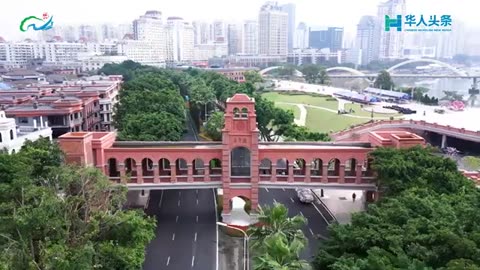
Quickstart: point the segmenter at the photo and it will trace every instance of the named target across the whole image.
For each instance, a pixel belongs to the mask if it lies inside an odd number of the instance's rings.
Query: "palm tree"
[[[268,236],[264,241],[261,248],[261,255],[254,257],[254,270],[304,270],[311,269],[310,265],[305,261],[300,259],[299,255],[301,251],[305,246],[304,241],[295,237],[292,241],[288,241],[285,235],[281,233],[275,233],[275,234]]]
[[[281,234],[285,236],[287,241],[290,242],[296,239],[306,244],[306,239],[301,229],[307,222],[303,216],[298,215],[291,218],[288,215],[288,210],[283,204],[275,203],[272,208],[268,206],[260,209],[258,216],[259,225],[254,225],[248,229],[248,233],[252,239],[252,248],[256,248],[264,244],[263,242],[268,236],[276,234]]]

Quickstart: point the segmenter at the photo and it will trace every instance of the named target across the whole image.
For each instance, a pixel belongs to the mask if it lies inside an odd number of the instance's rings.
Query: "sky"
[[[28,16],[33,16],[41,17],[44,12],[54,16],[54,25],[74,24],[121,23],[130,23],[139,16],[144,14],[146,10],[160,10],[163,14],[164,20],[170,16],[179,16],[189,21],[196,20],[212,21],[218,19],[235,22],[247,19],[257,19],[259,9],[265,0],[239,0],[235,1],[209,0],[174,0],[170,1],[134,0],[34,0],[3,0],[0,5],[2,13],[0,17],[0,35],[8,40],[27,38],[26,34],[19,31],[19,25],[21,20]],[[283,0],[278,4],[292,3],[296,4],[296,23],[304,22],[312,26],[334,26],[345,27],[346,34],[354,34],[359,19],[364,15],[376,15],[377,7],[381,0]],[[480,22],[477,18],[478,14],[478,0],[407,0],[407,13],[427,16],[432,15],[452,15],[453,21],[460,20],[468,27],[480,27]]]

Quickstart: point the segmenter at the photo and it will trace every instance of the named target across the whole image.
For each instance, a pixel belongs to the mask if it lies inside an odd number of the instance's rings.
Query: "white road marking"
[[[193,267],[195,262],[195,256],[192,256],[192,262],[191,266]]]
[[[166,264],[168,267],[170,260],[170,255],[167,260]]]
[[[282,188],[283,191],[285,191],[285,188]]]
[[[196,231],[194,238],[194,242],[198,241],[197,240],[197,233]]]
[[[161,195],[160,201],[158,206],[160,209],[162,204],[163,198],[163,192],[162,190]]]
[[[311,228],[309,228],[309,230],[313,237],[314,234]]]
[[[198,202],[199,202],[197,198],[196,203],[198,206]]]
[[[198,224],[198,216],[196,216],[196,221]]]
[[[178,215],[175,219],[175,223],[178,223]]]
[[[265,188],[266,191],[269,192],[268,188]]]
[[[175,239],[175,233],[173,233],[172,240],[173,242]]]
[[[178,206],[180,207],[180,199],[178,202]]]
[[[300,211],[301,216],[305,217],[302,211]]]
[[[276,204],[277,203],[276,199],[273,199],[274,203]]]
[[[291,202],[294,203],[294,202],[293,198],[290,197]]]

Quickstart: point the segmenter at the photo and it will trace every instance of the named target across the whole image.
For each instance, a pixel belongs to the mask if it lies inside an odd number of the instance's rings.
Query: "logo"
[[[53,16],[48,17],[50,16],[46,13],[43,13],[43,19],[41,19],[35,16],[31,16],[27,17],[21,21],[20,26],[20,31],[25,32],[30,29],[32,29],[36,31],[47,30],[51,29],[53,26]]]
[[[409,14],[404,17],[403,19],[402,15],[396,15],[394,19],[387,15],[385,15],[385,26],[384,30],[388,32],[395,28],[398,32],[402,31],[417,32],[447,32],[451,31],[452,21],[451,15],[440,15],[442,16],[432,15],[426,16],[422,15],[418,16]],[[428,17],[428,19],[425,18]]]

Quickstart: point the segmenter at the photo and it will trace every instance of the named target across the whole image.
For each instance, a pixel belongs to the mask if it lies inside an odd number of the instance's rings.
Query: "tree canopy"
[[[382,70],[378,75],[374,83],[374,87],[381,89],[387,90],[391,90],[394,88],[394,84],[392,79],[388,71],[384,70]]]
[[[155,221],[139,211],[125,211],[121,208],[126,199],[124,189],[113,186],[100,171],[90,168],[76,168],[63,165],[62,155],[57,145],[44,140],[27,143],[19,153],[11,155],[0,153],[0,247],[2,251],[0,255],[0,269],[57,269],[62,270],[79,269],[140,269],[143,263],[145,247],[154,236]]]
[[[379,148],[372,153],[373,168],[376,172],[379,189],[381,193],[379,202],[370,205],[366,212],[354,214],[350,225],[332,225],[330,229],[330,238],[321,248],[314,262],[315,269],[341,269],[376,270],[391,269],[437,269],[442,270],[465,269],[479,269],[480,256],[480,194],[474,184],[460,173],[452,160],[433,155],[430,149],[416,148],[398,150],[389,148]]]

